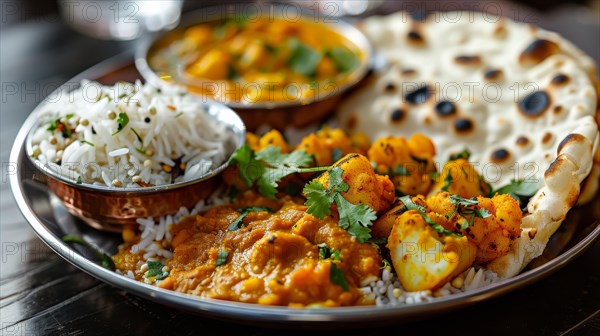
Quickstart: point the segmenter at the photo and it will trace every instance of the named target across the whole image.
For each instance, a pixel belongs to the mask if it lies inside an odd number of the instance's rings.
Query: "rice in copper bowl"
[[[134,188],[163,185],[191,180],[203,176],[226,161],[233,145],[232,132],[226,132],[226,126],[209,117],[205,105],[198,99],[175,87],[164,87],[158,88],[148,84],[120,82],[113,86],[105,86],[95,82],[83,81],[78,89],[69,93],[59,92],[55,100],[46,102],[39,112],[40,121],[31,138],[30,154],[38,164],[51,169],[58,174],[75,182],[114,188]]]

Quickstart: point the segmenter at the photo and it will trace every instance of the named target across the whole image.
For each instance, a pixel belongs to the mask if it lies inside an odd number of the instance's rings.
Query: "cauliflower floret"
[[[341,168],[343,171],[342,178],[349,186],[348,192],[342,192],[342,196],[349,202],[353,204],[367,204],[378,213],[387,211],[395,200],[393,184],[387,176],[377,175],[366,157],[358,154],[349,154],[337,161],[333,166]],[[316,179],[327,189],[329,180],[329,172],[325,172]]]
[[[409,195],[426,194],[431,186],[433,182],[431,174],[435,172],[435,167],[433,161],[435,150],[434,146],[430,139],[421,134],[414,134],[408,141],[403,137],[394,137],[392,136],[379,139],[372,145],[368,151],[368,156],[371,161],[375,163],[377,173],[382,174],[387,174],[392,180],[396,188],[400,193]]]
[[[460,159],[448,161],[444,166],[437,182],[434,186],[432,193],[440,191],[448,192],[452,194],[456,194],[464,198],[469,198],[483,195],[487,196],[491,192],[490,187],[467,160],[460,158]]]
[[[422,215],[417,210],[409,210],[396,218],[392,231],[388,239],[387,247],[389,248],[393,266],[403,287],[409,291],[433,290],[440,287],[469,268],[475,259],[475,246],[465,237],[450,235],[441,236],[427,223]]]
[[[473,214],[464,214],[456,211],[457,205],[451,202],[450,194],[445,192],[435,194],[427,199],[427,206],[428,210],[439,215],[429,217],[452,232],[457,230],[477,246],[477,254],[475,262],[479,264],[498,258],[508,253],[516,239],[521,235],[522,212],[518,201],[508,195],[495,195],[492,199],[479,196],[475,199],[479,202],[476,206],[479,209],[486,209],[491,215],[486,218],[474,217],[472,224],[464,229],[460,229],[460,223],[469,223]]]
[[[320,130],[315,134],[311,134],[303,138],[297,148],[315,156],[317,166],[326,166],[330,165],[335,161],[340,159],[344,155],[351,153],[365,154],[365,147],[369,146],[368,139],[364,136],[359,134],[349,137],[342,129],[331,129],[326,127]]]

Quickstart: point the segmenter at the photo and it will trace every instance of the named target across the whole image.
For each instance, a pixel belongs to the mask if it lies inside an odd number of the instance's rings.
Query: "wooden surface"
[[[0,335],[66,334],[70,335],[119,334],[165,335],[172,334],[234,334],[238,335],[307,334],[303,331],[269,329],[267,325],[258,327],[237,325],[232,321],[218,321],[184,313],[131,295],[103,283],[78,270],[49,250],[33,233],[17,209],[6,180],[5,164],[15,135],[22,122],[35,105],[44,98],[50,88],[62,83],[83,70],[111,56],[133,47],[133,43],[101,42],[73,33],[54,19],[48,18],[13,26],[1,32],[1,64],[0,71],[2,86],[0,121],[1,158],[3,165],[0,195],[0,239],[2,251],[0,265]],[[345,334],[375,335],[385,333],[394,334],[417,334],[542,335],[572,334],[581,335],[600,335],[600,241],[573,263],[546,279],[519,291],[455,312],[406,325],[382,327],[375,325],[363,330],[346,330]],[[598,28],[561,12],[553,19],[547,18],[548,26],[557,25],[554,29],[567,29],[563,32],[598,59]]]

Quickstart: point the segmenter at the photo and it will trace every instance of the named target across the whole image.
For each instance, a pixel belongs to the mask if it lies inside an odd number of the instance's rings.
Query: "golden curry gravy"
[[[210,298],[274,305],[305,306],[309,305],[342,306],[373,303],[364,301],[358,287],[379,277],[382,260],[375,245],[356,242],[354,238],[337,224],[337,218],[318,219],[305,213],[307,207],[287,197],[280,201],[267,199],[247,191],[234,205],[217,207],[202,215],[190,217],[171,227],[174,257],[167,263],[171,271],[169,276],[159,284],[160,287]],[[243,221],[243,225],[238,231],[229,231],[228,226],[241,214],[234,210],[250,206],[263,206],[271,208],[276,212],[250,212]],[[332,262],[343,271],[348,285],[347,291],[332,281],[330,275]],[[320,259],[318,245],[324,243],[332,250],[341,250],[340,261],[329,259]],[[220,266],[216,266],[219,251],[228,251],[227,261]],[[116,255],[117,268],[127,265],[124,261],[133,256]],[[129,249],[123,249],[119,254],[128,253]]]

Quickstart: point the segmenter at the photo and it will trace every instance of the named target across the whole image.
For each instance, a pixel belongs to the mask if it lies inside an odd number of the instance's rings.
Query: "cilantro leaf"
[[[338,211],[340,216],[338,225],[348,231],[352,235],[356,237],[358,242],[364,242],[371,238],[370,231],[370,227],[373,221],[377,219],[375,211],[365,204],[360,204],[356,205],[349,202],[338,193],[335,197],[335,201],[338,207]]]
[[[342,179],[343,171],[340,167],[333,167],[329,172],[329,176],[328,191],[331,192],[331,191],[338,192],[347,192],[349,189],[349,185]]]
[[[144,275],[144,279],[145,278],[155,277],[155,280],[162,280],[166,278],[169,274],[169,272],[163,272],[162,270],[164,266],[161,262],[155,261],[149,261],[147,262],[148,270],[147,270]]]
[[[325,244],[326,243],[320,243],[322,244],[318,244],[319,254],[319,258],[322,259],[328,259],[330,258],[336,261],[340,261],[341,257],[341,251],[332,249]]]
[[[524,180],[511,180],[511,183],[500,188],[496,190],[496,193],[503,194],[513,194],[518,196],[531,197],[537,192],[539,185],[538,181],[534,179]]]
[[[350,50],[346,48],[340,47],[336,47],[331,49],[326,53],[332,60],[335,63],[338,70],[344,73],[351,71],[358,67],[360,65],[360,61],[356,54]]]
[[[459,159],[463,159],[467,160],[470,158],[471,154],[471,153],[466,147],[464,150],[458,153],[450,155],[449,160],[450,161],[454,161]]]
[[[235,165],[237,164],[239,172],[238,173],[240,177],[245,182],[247,186],[252,186],[255,181],[264,173],[265,167],[257,160],[256,160],[254,151],[251,149],[249,145],[245,144],[236,151],[232,157],[231,161],[231,165]]]
[[[336,166],[329,170],[328,179],[328,186],[326,189],[319,181],[314,180],[307,184],[304,189],[307,200],[304,204],[308,206],[307,213],[321,219],[331,214],[331,205],[335,202],[337,206],[339,215],[339,220],[338,225],[357,238],[360,243],[367,241],[371,237],[369,228],[377,217],[375,211],[365,204],[354,205],[346,200],[340,193],[349,191],[349,185],[342,179],[343,171],[341,168]]]
[[[310,165],[312,162],[312,157],[304,151],[298,150],[292,152],[288,154],[281,154],[281,147],[269,146],[268,147],[256,153],[256,159],[260,160],[267,164],[267,165],[257,183],[258,191],[263,195],[270,198],[275,199],[277,191],[278,183],[283,178],[291,174],[298,172],[300,167],[304,167]]]
[[[457,206],[450,215],[446,216],[448,218],[455,213],[458,213],[463,216],[470,215],[468,222],[465,220],[461,221],[460,228],[465,229],[473,225],[475,217],[482,218],[487,218],[492,215],[487,209],[483,208],[478,208],[479,201],[474,198],[469,199],[463,198],[457,195],[450,195],[450,200],[451,204],[455,204]],[[461,206],[463,207],[461,210]]]
[[[409,176],[410,174],[406,167],[402,165],[397,165],[393,173],[395,177],[396,176]]]
[[[114,271],[116,267],[111,257],[105,253],[98,250],[92,246],[90,244],[80,237],[75,235],[66,235],[62,237],[63,241],[68,244],[77,244],[82,246],[94,252],[98,258],[100,262],[101,266],[109,270]]]
[[[250,207],[239,209],[236,211],[240,212],[240,216],[239,216],[228,226],[228,230],[231,231],[236,231],[240,229],[242,227],[244,218],[247,217],[250,212],[260,212],[264,211],[272,213],[274,211],[273,210],[267,207],[257,206],[253,206],[255,207]]]
[[[342,158],[343,154],[343,151],[341,149],[337,148],[334,148],[332,152],[332,160],[335,162]]]
[[[221,266],[227,263],[228,255],[229,257],[229,251],[225,250],[219,250],[217,256],[216,263],[216,267]]]
[[[441,191],[448,192],[449,190],[449,188],[453,182],[453,178],[449,171],[448,171],[446,176],[444,179],[444,185],[441,189]]]
[[[58,125],[59,119],[55,119],[57,120],[53,120],[50,122],[48,127],[47,130],[53,132],[57,129]]]
[[[86,144],[87,144],[92,147],[94,147],[96,146],[92,143],[88,141],[84,140],[80,140],[81,143]]]
[[[116,131],[113,133],[112,134],[113,136],[121,132],[124,128],[129,122],[129,118],[127,114],[122,112],[121,114],[120,112],[116,120],[118,125],[117,126],[117,131]]]
[[[418,205],[414,203],[409,195],[404,196],[399,198],[399,199],[404,205],[408,210],[416,210],[423,218],[428,225],[435,231],[440,234],[449,235],[455,234],[460,235],[446,229],[441,225],[432,220],[426,212],[425,206]]]
[[[291,55],[288,60],[288,64],[293,72],[309,77],[313,76],[315,74],[317,66],[321,60],[322,56],[320,53],[296,38],[293,38],[288,41],[288,45],[291,50]]]
[[[349,290],[349,286],[345,278],[345,273],[343,269],[336,267],[338,266],[334,263],[331,264],[330,273],[330,281],[335,284],[339,285],[344,291],[348,291]]]
[[[305,211],[310,214],[319,219],[323,219],[327,216],[331,214],[331,208],[330,210],[331,203],[328,192],[320,182],[316,180],[314,180],[305,185],[303,192],[307,199],[307,200],[304,204],[310,207]]]

